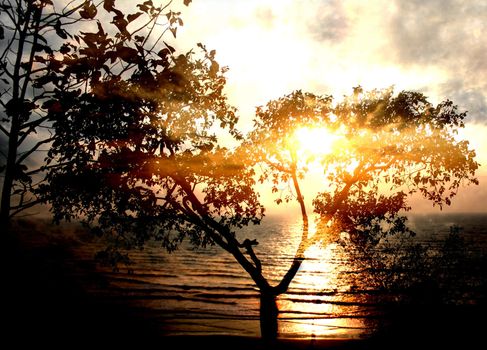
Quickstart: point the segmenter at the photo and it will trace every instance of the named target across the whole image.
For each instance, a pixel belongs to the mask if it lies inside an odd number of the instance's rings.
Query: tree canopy
[[[169,31],[176,37],[177,28],[183,24],[179,13],[169,10],[169,3],[157,7],[152,1],[146,1],[134,7],[135,12],[125,14],[118,8],[114,0],[94,2],[90,0],[61,1],[53,0],[1,0],[0,5],[0,103],[2,107],[0,123],[0,171],[3,175],[0,217],[2,226],[6,226],[11,217],[42,202],[39,190],[41,185],[45,183],[46,170],[59,166],[50,156],[44,159],[52,143],[54,131],[49,113],[59,108],[61,104],[53,102],[59,95],[59,90],[66,90],[71,93],[89,86],[89,82],[100,78],[96,75],[108,73],[113,77],[131,70],[137,63],[137,56],[146,48],[155,49],[164,34]],[[175,49],[167,45],[159,51],[161,61]],[[111,25],[101,25],[108,18],[112,19]],[[183,1],[187,5],[192,1]]]
[[[468,148],[468,142],[455,140],[455,131],[463,126],[464,116],[450,100],[433,106],[422,93],[406,91],[395,94],[392,89],[365,92],[359,87],[341,101],[335,102],[332,97],[297,91],[257,108],[253,130],[244,137],[237,128],[238,116],[235,108],[229,105],[224,91],[227,68],[218,66],[215,52],[198,43],[198,49],[182,54],[161,39],[151,42],[136,29],[130,30],[129,24],[147,18],[148,23],[154,23],[164,10],[147,1],[138,6],[139,11],[126,15],[116,8],[113,1],[104,1],[104,7],[114,18],[109,31],[100,21],[90,31],[82,32],[64,45],[60,56],[52,57],[50,75],[41,83],[53,85],[53,92],[43,105],[54,132],[52,145],[47,156],[47,162],[57,165],[48,169],[47,183],[41,187],[44,198],[50,202],[56,221],[80,218],[90,225],[94,232],[108,238],[112,242],[103,255],[114,263],[126,257],[119,252],[141,246],[154,239],[171,252],[186,238],[197,247],[215,243],[231,254],[255,282],[261,292],[262,333],[273,338],[277,331],[277,308],[274,297],[286,292],[306,256],[306,251],[311,245],[335,240],[345,232],[356,245],[373,245],[386,235],[408,232],[404,213],[410,209],[408,199],[417,192],[438,206],[449,205],[462,183],[475,183],[475,153]],[[254,249],[258,242],[255,236],[240,240],[235,231],[246,225],[259,223],[265,213],[255,186],[257,181],[267,184],[277,193],[281,184],[290,184],[291,190],[283,201],[297,200],[303,220],[302,233],[295,256],[282,280],[273,287],[264,275],[261,262]],[[319,165],[324,175],[317,196],[313,201],[313,210],[319,217],[318,231],[310,236],[308,212],[300,186],[312,162]],[[302,152],[297,135],[302,128],[328,130],[323,138],[330,138],[331,149]],[[226,149],[221,141],[224,134],[232,136],[240,145],[234,149]],[[86,3],[80,13],[81,17],[95,18],[97,9]],[[168,12],[168,31],[179,23],[177,13]]]
[[[63,165],[51,170],[48,176],[49,185],[44,187],[45,197],[51,199],[56,220],[80,217],[96,226],[95,231],[113,237],[113,246],[108,249],[109,256],[121,258],[115,248],[140,246],[150,239],[160,241],[165,248],[172,250],[186,237],[197,245],[218,244],[243,259],[231,228],[259,222],[264,212],[252,188],[253,183],[252,170],[245,168],[230,151],[220,145],[216,132],[226,133],[238,140],[242,137],[235,127],[237,120],[234,108],[228,105],[224,91],[226,67],[220,68],[215,59],[215,51],[209,51],[200,43],[197,50],[178,55],[173,47],[163,42],[159,48],[143,46],[144,38],[122,39],[123,30],[111,36],[99,22],[96,31],[80,34],[80,47],[72,47],[64,53],[62,61],[65,66],[53,79],[62,81],[69,89],[59,88],[46,104],[56,135],[48,156],[52,161]]]
[[[475,171],[478,167],[474,151],[468,148],[468,141],[455,139],[458,128],[462,128],[466,112],[459,112],[454,103],[448,100],[434,106],[419,92],[403,91],[395,95],[393,89],[364,91],[358,86],[351,95],[338,102],[333,102],[330,96],[325,97],[299,91],[270,102],[266,106],[257,108],[255,128],[244,148],[251,158],[265,165],[260,180],[271,179],[275,193],[279,184],[304,177],[310,162],[319,163],[323,174],[322,189],[313,201],[313,209],[320,217],[320,235],[327,239],[342,232],[347,232],[356,240],[375,240],[388,233],[408,231],[402,214],[410,209],[409,198],[418,192],[436,206],[450,205],[460,186],[472,183],[476,184]],[[326,128],[327,132],[321,135],[332,139],[333,149],[326,150],[314,149],[309,156],[301,149],[295,133],[302,128]],[[295,180],[294,190],[285,199],[300,198],[298,184]]]

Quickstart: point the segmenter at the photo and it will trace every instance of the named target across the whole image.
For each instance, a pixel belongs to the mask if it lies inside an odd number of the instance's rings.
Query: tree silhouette
[[[154,6],[151,1],[146,1],[138,7],[138,11],[125,17],[123,13],[115,8],[115,1],[111,0],[101,1],[96,4],[91,1],[79,0],[67,2],[48,0],[26,0],[22,1],[2,0],[0,4],[0,102],[2,107],[0,123],[0,171],[3,176],[0,215],[0,226],[7,228],[10,218],[42,202],[39,191],[40,187],[45,181],[46,170],[60,165],[51,162],[50,157],[44,158],[53,140],[53,127],[47,110],[59,108],[59,105],[50,103],[58,90],[62,89],[75,91],[91,78],[82,74],[82,65],[89,62],[77,61],[77,68],[73,61],[78,59],[68,53],[80,49],[81,40],[87,44],[86,50],[93,50],[92,55],[108,50],[109,46],[94,47],[95,33],[78,35],[73,35],[77,30],[92,26],[100,25],[98,11],[102,6],[106,11],[114,13],[113,22],[119,33],[112,48],[120,48],[112,53],[112,63],[117,64],[116,60],[124,55],[129,62],[134,51],[125,44],[135,35],[133,42],[148,44],[149,36],[135,36],[148,28],[154,29],[155,23],[163,13],[168,22],[158,22],[159,28],[163,28],[162,34],[169,30],[176,36],[177,27],[182,24],[179,13],[171,12],[164,13],[169,5],[158,7]],[[67,66],[80,72],[77,81],[66,81],[65,76]],[[118,71],[129,70],[132,66],[128,64]],[[187,5],[192,1],[183,1]],[[118,69],[111,69],[113,73]]]
[[[48,182],[43,188],[46,198],[50,199],[56,220],[81,218],[90,224],[95,232],[110,239],[111,243],[104,253],[105,258],[115,263],[126,258],[124,250],[142,246],[149,240],[158,240],[165,249],[173,250],[186,238],[195,246],[218,245],[233,256],[254,281],[261,294],[261,330],[263,338],[274,339],[278,333],[276,297],[286,291],[305,257],[306,249],[314,244],[334,239],[337,233],[347,232],[356,244],[373,244],[382,236],[407,230],[401,212],[408,209],[407,197],[418,191],[437,205],[448,204],[462,182],[475,182],[474,175],[477,164],[466,142],[456,142],[452,135],[465,116],[448,101],[434,107],[419,93],[403,92],[395,96],[391,90],[364,93],[358,87],[354,94],[340,103],[333,103],[332,99],[298,91],[257,108],[254,130],[244,139],[237,129],[235,109],[228,104],[224,92],[226,68],[220,68],[215,59],[215,53],[200,45],[198,51],[177,55],[173,48],[163,42],[160,47],[149,45],[145,37],[129,33],[123,23],[138,14],[125,15],[109,5],[107,10],[115,13],[115,30],[107,31],[99,22],[95,32],[83,32],[79,37],[80,43],[63,54],[64,69],[52,78],[70,89],[58,88],[46,104],[55,132],[52,148],[47,157],[59,165],[49,169]],[[260,223],[264,210],[255,191],[256,180],[271,180],[274,192],[281,183],[291,183],[295,192],[284,199],[298,201],[303,219],[302,235],[294,260],[280,283],[273,287],[264,275],[261,262],[254,249],[258,242],[253,236],[239,241],[235,231],[246,225]],[[298,128],[325,126],[340,136],[342,147],[338,151],[318,156],[302,155],[295,144],[295,133]],[[310,237],[307,209],[300,188],[300,181],[306,174],[307,164],[318,159],[327,173],[326,186],[313,202],[320,219],[318,232]],[[237,149],[227,150],[220,139],[227,133],[242,144]],[[146,2],[138,8],[149,16],[158,12]],[[262,173],[255,173],[258,165],[263,167]]]
[[[41,106],[52,92],[54,86],[46,86],[41,82],[48,78],[56,69],[55,55],[60,51],[48,44],[69,38],[68,30],[71,26],[83,21],[83,17],[73,18],[74,14],[83,7],[83,1],[73,2],[57,10],[51,0],[29,1],[20,1],[2,0],[0,4],[0,85],[0,102],[2,106],[0,125],[0,160],[0,171],[3,175],[0,216],[0,226],[6,228],[10,217],[39,203],[36,193],[39,184],[43,179],[42,174],[46,165],[36,157],[52,140],[45,110]]]
[[[260,181],[271,183],[272,192],[278,192],[282,185],[290,183],[293,191],[284,197],[285,201],[296,200],[299,204],[302,220],[302,234],[293,260],[279,284],[262,290],[261,306],[267,304],[267,315],[261,315],[263,335],[275,336],[277,331],[277,309],[274,298],[286,291],[305,258],[306,249],[315,244],[324,244],[341,240],[341,234],[345,233],[357,248],[371,248],[389,235],[412,233],[406,225],[405,213],[411,209],[407,199],[418,192],[435,205],[450,205],[460,186],[478,182],[474,176],[479,164],[474,160],[475,152],[468,149],[468,141],[456,141],[454,136],[463,123],[466,113],[460,113],[450,100],[434,106],[421,93],[404,91],[395,96],[392,89],[364,93],[361,87],[356,87],[353,94],[339,103],[333,104],[330,96],[319,96],[299,91],[270,102],[266,106],[257,108],[254,129],[241,150],[248,162],[261,165]],[[308,212],[299,182],[304,179],[311,162],[319,163],[323,173],[322,191],[313,199],[313,210],[318,215],[317,232],[310,236]],[[299,147],[296,133],[304,128],[324,128],[330,130],[321,137],[338,137],[334,150],[312,150],[311,154],[307,154]],[[282,195],[275,201],[279,204],[283,202]]]

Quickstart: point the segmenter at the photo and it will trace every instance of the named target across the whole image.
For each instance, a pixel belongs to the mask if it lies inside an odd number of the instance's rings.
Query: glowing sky
[[[255,107],[297,89],[339,97],[350,93],[353,86],[361,85],[367,88],[382,88],[394,85],[396,90],[409,89],[423,91],[434,103],[449,98],[469,113],[467,127],[462,136],[470,141],[482,165],[479,172],[480,186],[462,191],[451,211],[487,211],[487,42],[482,34],[487,32],[487,2],[448,0],[375,0],[371,1],[353,0],[278,0],[194,0],[189,7],[180,6],[185,26],[179,30],[175,46],[184,51],[193,48],[199,41],[217,52],[217,59],[223,65],[229,66],[227,93],[232,104],[238,107],[244,130],[250,127]],[[431,205],[425,204],[425,210]]]

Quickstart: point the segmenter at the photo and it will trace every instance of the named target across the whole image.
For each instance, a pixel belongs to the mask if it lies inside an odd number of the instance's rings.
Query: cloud
[[[466,82],[460,79],[454,79],[442,84],[439,89],[439,94],[442,96],[451,100],[458,105],[461,111],[466,110],[468,113],[467,121],[482,123],[487,123],[487,98],[484,90],[476,88],[470,88]]]
[[[308,23],[309,30],[313,35],[315,40],[328,42],[332,44],[340,41],[344,39],[348,32],[349,21],[345,10],[343,6],[343,2],[336,0],[329,0],[319,4],[315,10],[316,17]]]
[[[443,71],[442,79],[437,81],[437,86],[430,86],[428,90],[436,92],[439,99],[450,98],[463,109],[469,110],[470,120],[487,124],[487,43],[483,34],[487,31],[487,4],[482,2],[451,0],[434,0],[424,1],[420,0],[404,1],[396,0],[396,13],[389,21],[389,32],[390,48],[386,59],[399,65],[406,69],[413,67],[426,67]]]

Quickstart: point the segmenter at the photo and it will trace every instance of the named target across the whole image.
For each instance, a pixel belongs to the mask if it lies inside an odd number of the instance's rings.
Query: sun
[[[334,152],[338,141],[343,137],[325,127],[303,127],[295,130],[293,137],[293,142],[295,146],[295,149],[298,154],[311,155],[317,156],[330,154]]]

